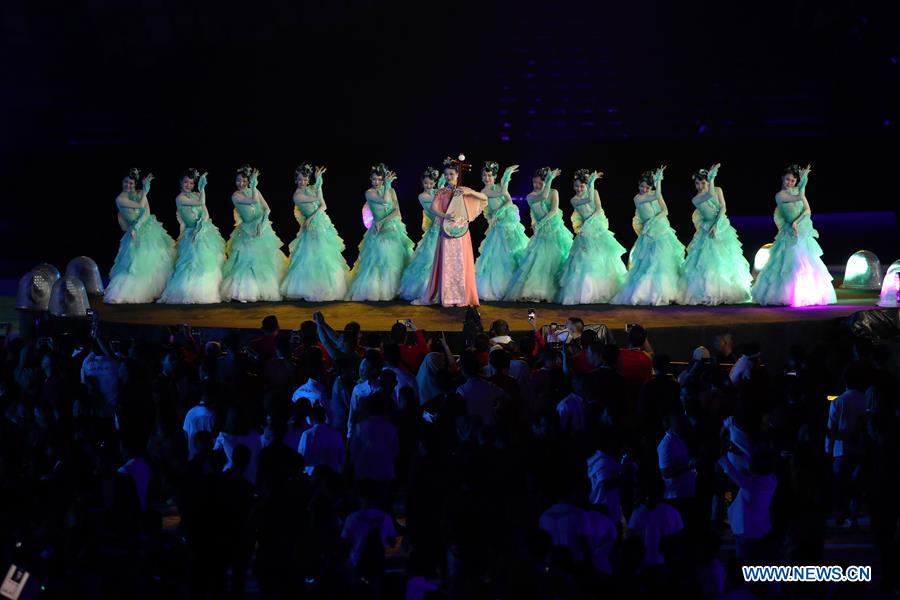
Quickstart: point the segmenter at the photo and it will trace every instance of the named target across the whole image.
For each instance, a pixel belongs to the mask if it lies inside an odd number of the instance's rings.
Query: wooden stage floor
[[[302,321],[310,319],[315,311],[321,311],[332,326],[341,327],[348,321],[357,321],[367,331],[388,331],[397,320],[413,319],[418,327],[432,331],[460,331],[465,309],[413,306],[405,302],[375,302],[369,303],[347,302],[307,303],[306,302],[231,303],[212,305],[107,305],[100,302],[92,302],[101,322],[120,324],[159,325],[190,323],[192,327],[257,329],[265,315],[276,314],[283,329],[297,328]],[[752,304],[711,307],[691,306],[637,307],[602,305],[563,306],[553,304],[485,303],[478,309],[486,328],[494,319],[505,319],[515,331],[528,331],[527,312],[530,307],[536,310],[538,323],[564,322],[568,316],[579,316],[588,324],[604,323],[612,329],[620,329],[630,322],[637,322],[649,328],[725,327],[832,320],[847,316],[857,311],[876,308],[877,292],[838,289],[838,303],[830,306],[798,308],[782,307],[762,307]]]

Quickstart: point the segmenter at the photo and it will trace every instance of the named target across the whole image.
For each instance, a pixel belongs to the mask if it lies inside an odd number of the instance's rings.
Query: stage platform
[[[283,329],[297,328],[302,321],[311,319],[314,312],[321,311],[333,326],[338,327],[351,320],[359,322],[365,331],[388,331],[397,320],[413,319],[418,327],[433,331],[458,331],[466,309],[435,306],[413,306],[406,302],[344,302],[310,303],[285,301],[281,302],[239,303],[208,305],[107,305],[100,302],[92,302],[101,322],[161,325],[187,323],[195,327],[257,329],[265,315],[276,314]],[[604,323],[612,329],[622,329],[626,323],[637,322],[649,328],[680,327],[729,327],[735,325],[818,321],[844,317],[857,311],[876,307],[877,295],[873,292],[838,289],[838,304],[821,307],[792,308],[788,307],[761,307],[753,304],[710,307],[691,306],[637,307],[602,305],[561,306],[556,304],[486,303],[478,308],[485,326],[495,319],[505,319],[513,330],[528,331],[527,312],[530,307],[536,310],[538,323],[563,322],[570,316],[579,316],[587,323]]]
[[[554,304],[486,303],[478,308],[486,329],[494,319],[506,320],[514,332],[525,333],[530,331],[527,318],[528,308],[535,308],[538,324],[564,323],[568,316],[579,316],[587,324],[606,324],[623,343],[626,323],[639,323],[648,328],[654,347],[677,360],[689,357],[691,349],[700,344],[711,345],[715,335],[725,332],[733,333],[738,342],[752,339],[761,343],[770,360],[781,361],[789,344],[798,343],[809,346],[825,342],[835,334],[845,318],[858,311],[876,309],[877,292],[837,289],[838,303],[830,306],[798,308],[782,307],[762,307],[752,304],[711,307],[691,306],[637,307],[602,305],[563,306]],[[211,305],[107,305],[92,298],[92,306],[97,312],[104,331],[114,335],[133,337],[150,336],[161,326],[188,323],[192,327],[205,329],[205,339],[216,339],[230,329],[243,329],[245,336],[253,335],[266,315],[277,314],[281,329],[297,329],[302,321],[311,319],[314,312],[321,311],[333,327],[340,328],[349,321],[358,321],[364,331],[386,332],[399,320],[412,319],[419,328],[431,332],[445,331],[455,347],[459,345],[465,309],[434,306],[413,306],[405,302],[340,302],[318,303],[290,302],[234,303]],[[0,300],[0,313],[7,314],[6,321],[17,322],[11,297]]]

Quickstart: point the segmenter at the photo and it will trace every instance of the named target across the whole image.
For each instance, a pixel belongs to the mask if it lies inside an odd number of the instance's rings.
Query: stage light
[[[50,296],[49,311],[52,315],[66,317],[85,316],[90,305],[86,289],[80,278],[66,275],[57,280],[52,289]]]
[[[86,315],[91,303],[87,296],[87,290],[80,279],[69,275],[65,275],[57,280],[53,285],[53,289],[50,293],[50,314],[59,317],[82,317]]]
[[[103,285],[98,266],[95,261],[86,256],[79,256],[71,260],[68,264],[65,271],[65,275],[75,277],[82,281],[88,294],[93,295],[98,295],[103,294],[104,290]]]
[[[755,255],[753,265],[754,274],[761,271],[768,261],[772,245],[772,243],[767,243],[760,248]]]
[[[874,253],[864,250],[860,250],[851,255],[848,260],[846,265],[844,277],[841,288],[849,288],[871,290],[876,290],[880,289],[882,280],[882,270],[880,262],[878,258]]]
[[[60,277],[59,271],[52,265],[42,262],[34,267],[20,279],[17,293],[16,308],[29,310],[46,311],[49,304],[52,287]]]
[[[366,202],[362,208],[362,220],[364,225],[367,230],[371,228],[374,223],[374,217],[372,212],[370,208]]]
[[[900,259],[890,265],[885,276],[881,289],[880,299],[878,305],[882,307],[896,307],[900,306]]]

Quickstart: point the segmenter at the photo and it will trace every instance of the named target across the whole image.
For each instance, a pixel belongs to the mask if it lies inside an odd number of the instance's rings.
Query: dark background
[[[287,244],[296,233],[291,204],[293,170],[301,160],[327,165],[325,192],[331,216],[347,243],[350,261],[363,232],[359,216],[370,164],[383,160],[400,174],[396,184],[411,237],[418,240],[420,214],[415,201],[422,169],[463,151],[477,166],[486,159],[522,165],[511,186],[514,197],[527,194],[532,170],[547,163],[565,170],[557,183],[567,215],[571,173],[578,168],[598,168],[607,174],[598,187],[613,229],[624,246],[633,243],[631,198],[640,172],[668,162],[665,193],[675,227],[684,243],[691,237],[692,171],[722,161],[720,180],[749,256],[774,234],[774,227],[741,230],[739,216],[771,215],[782,167],[793,162],[814,163],[809,192],[813,212],[889,211],[851,227],[819,226],[827,262],[840,263],[858,246],[876,250],[884,263],[899,257],[896,238],[866,234],[897,215],[892,179],[898,136],[898,67],[897,2],[810,2],[698,3],[606,2],[424,3],[349,1],[222,3],[167,0],[79,0],[62,4],[7,0],[0,7],[3,30],[0,144],[4,182],[0,276],[17,275],[39,259],[62,265],[78,253],[95,257],[104,272],[111,266],[120,234],[113,202],[128,166],[155,172],[151,208],[172,234],[177,235],[173,201],[180,172],[189,165],[211,172],[207,198],[213,218],[227,238],[232,226],[230,201],[235,167],[247,161],[261,169],[260,187],[272,208],[275,230]],[[477,245],[485,225],[474,226]]]

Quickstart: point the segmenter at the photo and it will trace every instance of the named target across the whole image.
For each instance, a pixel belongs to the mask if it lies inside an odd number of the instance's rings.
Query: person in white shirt
[[[184,419],[183,428],[187,439],[188,451],[188,461],[196,455],[198,451],[194,438],[197,432],[202,431],[213,432],[215,427],[216,413],[207,403],[207,395],[204,393],[201,401],[187,412]]]
[[[590,554],[590,539],[592,532],[591,522],[586,511],[566,500],[562,500],[544,511],[539,520],[539,527],[550,535],[553,545],[568,548],[577,563],[586,560]]]
[[[666,417],[668,428],[657,448],[658,458],[658,465],[665,484],[664,499],[669,500],[676,500],[690,499],[694,497],[697,472],[693,467],[687,444],[680,434],[686,427],[684,416],[679,415],[671,415]]]
[[[481,368],[476,354],[472,352],[464,352],[460,358],[460,366],[463,375],[466,379],[465,383],[457,388],[457,393],[464,398],[467,412],[470,416],[478,416],[483,426],[492,426],[495,421],[495,409],[504,393],[501,389],[482,378],[480,374]]]
[[[306,382],[295,390],[292,395],[292,402],[296,403],[301,398],[307,399],[311,405],[318,404],[326,407],[330,395],[326,386],[322,383],[310,377]]]
[[[604,439],[595,453],[587,459],[587,474],[591,483],[590,504],[594,506],[602,506],[606,508],[606,513],[614,523],[622,523],[623,517],[620,498],[620,478],[626,470],[620,461],[613,457],[609,446]]]
[[[825,452],[832,457],[832,467],[834,475],[834,500],[836,511],[836,518],[839,525],[846,526],[854,523],[858,509],[857,481],[859,476],[863,447],[866,407],[865,391],[866,385],[866,374],[862,365],[853,363],[846,370],[844,376],[846,388],[844,392],[830,403],[825,436]]]
[[[740,425],[739,419],[734,416],[729,416],[724,419],[722,426],[720,435],[724,441],[729,442],[736,451],[731,453],[730,460],[737,468],[744,471],[749,470],[749,457],[754,453],[755,445],[751,436]]]
[[[736,541],[738,559],[747,559],[753,557],[760,540],[771,531],[770,507],[777,485],[777,479],[774,473],[774,457],[771,452],[758,451],[749,460],[751,468],[749,472],[739,470],[730,459],[730,454],[726,453],[718,462],[726,474],[739,488],[738,493],[728,510],[729,521]]]
[[[343,437],[339,431],[326,424],[324,408],[320,406],[314,406],[311,413],[310,418],[313,423],[312,427],[303,432],[296,450],[304,457],[306,474],[312,475],[315,466],[323,465],[329,467],[336,473],[342,473],[345,456],[345,447]]]
[[[491,346],[499,346],[504,347],[508,345],[513,341],[509,334],[510,330],[508,323],[504,320],[500,319],[493,322],[490,329],[490,334],[493,336],[489,339]]]
[[[356,411],[359,409],[360,400],[373,394],[378,390],[377,378],[381,367],[365,357],[360,363],[359,368],[359,373],[360,377],[358,382],[354,387],[350,396],[348,420],[347,425],[348,435],[352,435],[354,428],[354,420]]]
[[[732,384],[736,385],[751,378],[753,370],[759,366],[761,358],[761,352],[758,344],[752,343],[743,345],[739,357],[730,370],[729,375]]]
[[[250,483],[255,485],[259,453],[261,446],[260,433],[249,425],[248,421],[242,410],[232,407],[229,411],[223,429],[219,434],[215,442],[213,450],[216,451],[220,449],[225,453],[227,461],[223,470],[226,471],[232,468],[232,460],[234,448],[240,445],[246,446],[250,454],[250,458],[244,476]]]
[[[658,566],[666,564],[661,546],[666,539],[680,533],[684,527],[681,516],[677,509],[661,501],[662,494],[664,487],[663,483],[658,477],[653,477],[644,482],[644,493],[647,501],[634,509],[628,522],[627,536],[636,535],[643,541],[645,549],[644,564],[650,566]]]

